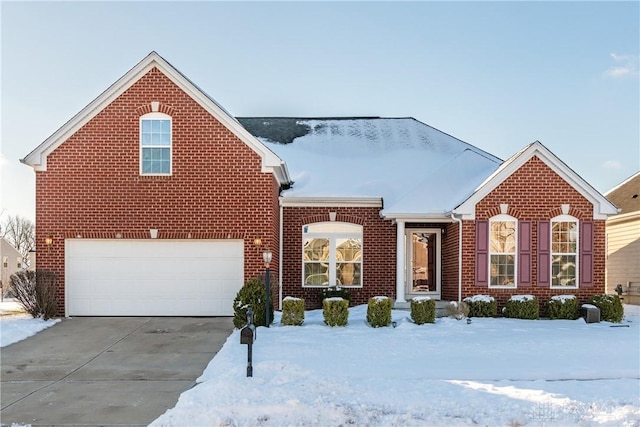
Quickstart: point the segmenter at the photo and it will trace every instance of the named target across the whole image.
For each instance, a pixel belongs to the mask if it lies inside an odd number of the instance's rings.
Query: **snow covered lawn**
[[[29,337],[44,329],[49,327],[60,321],[60,319],[51,319],[47,321],[40,319],[34,319],[29,315],[24,313],[18,303],[12,300],[8,300],[0,303],[0,347],[4,347]]]
[[[418,326],[412,323],[407,311],[393,311],[393,318],[398,327],[372,328],[365,323],[366,305],[351,308],[348,327],[331,329],[323,324],[321,310],[306,311],[304,327],[279,326],[279,312],[271,328],[258,327],[253,358],[253,378],[246,378],[247,346],[240,344],[239,331],[235,330],[199,379],[199,384],[181,395],[177,405],[153,422],[152,426],[216,425],[223,426],[476,426],[601,426],[638,426],[640,417],[640,306],[625,306],[625,319],[618,325],[609,323],[587,324],[582,320],[529,320],[474,318],[470,324],[450,318],[437,319],[436,323]]]

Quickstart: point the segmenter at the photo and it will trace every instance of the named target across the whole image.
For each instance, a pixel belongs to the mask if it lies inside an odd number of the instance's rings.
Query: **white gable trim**
[[[617,208],[595,189],[538,141],[534,142],[507,160],[491,175],[481,184],[471,196],[454,210],[455,215],[461,215],[462,219],[469,220],[475,220],[475,206],[479,202],[530,159],[536,156],[568,183],[579,193],[593,204],[593,219],[605,219],[609,216],[617,213]]]
[[[33,167],[37,171],[45,171],[47,167],[47,156],[96,116],[101,111],[132,86],[136,82],[155,67],[199,104],[262,158],[262,172],[270,172],[274,174],[280,184],[291,183],[286,165],[279,157],[247,131],[237,120],[216,102],[202,91],[170,64],[155,52],[151,53],[119,79],[24,158],[22,162]]]

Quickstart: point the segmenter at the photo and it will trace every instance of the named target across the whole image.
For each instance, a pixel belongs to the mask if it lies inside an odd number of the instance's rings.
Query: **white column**
[[[397,231],[396,244],[397,244],[396,253],[396,302],[405,303],[405,267],[406,263],[405,256],[405,221],[396,220]]]

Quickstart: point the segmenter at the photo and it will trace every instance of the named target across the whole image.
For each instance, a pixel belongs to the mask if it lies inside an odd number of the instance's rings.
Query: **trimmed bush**
[[[321,290],[321,299],[323,300],[328,298],[332,298],[339,297],[349,302],[351,299],[351,295],[349,290],[338,286],[330,286]]]
[[[304,300],[299,298],[295,298],[289,296],[283,299],[281,323],[282,325],[297,326],[301,326],[304,322]]]
[[[254,323],[256,326],[266,326],[265,312],[266,306],[266,287],[260,278],[255,278],[246,282],[240,290],[235,298],[233,303],[234,315],[233,323],[236,328],[241,328],[247,323],[247,312],[250,307],[254,311]],[[273,304],[271,304],[270,311],[270,319],[273,319]]]
[[[332,327],[337,326],[346,326],[348,322],[348,311],[349,301],[346,300],[340,297],[325,298],[322,303],[323,305],[323,314],[324,320],[327,325]]]
[[[573,295],[558,295],[553,297],[547,302],[546,309],[546,314],[549,319],[565,319],[574,320],[579,317],[579,306],[577,298]]]
[[[54,272],[43,270],[32,271],[28,270],[22,270],[10,276],[10,289],[13,294],[25,311],[35,318],[40,317],[47,320],[53,317],[57,314],[57,309],[58,301],[56,295],[56,284],[57,276]]]
[[[486,295],[474,295],[474,296],[465,298],[463,301],[469,306],[469,312],[468,317],[497,317],[497,301],[492,296]]]
[[[622,321],[624,314],[624,310],[622,304],[618,295],[599,294],[593,296],[589,299],[589,303],[599,308],[600,310],[600,317],[601,321],[608,321],[618,323]]]
[[[446,308],[447,315],[453,317],[458,320],[467,317],[469,313],[469,309],[468,305],[464,302],[459,303],[455,301],[451,301]]]
[[[373,328],[388,326],[391,322],[392,318],[391,312],[392,306],[391,300],[385,296],[376,296],[368,300],[367,315],[367,321]]]
[[[426,323],[435,323],[436,311],[436,306],[435,301],[428,297],[417,297],[410,300],[411,317],[414,322],[419,325]]]
[[[539,318],[539,307],[537,299],[532,295],[515,295],[510,298],[503,309],[503,315],[508,318],[527,319],[531,320]]]

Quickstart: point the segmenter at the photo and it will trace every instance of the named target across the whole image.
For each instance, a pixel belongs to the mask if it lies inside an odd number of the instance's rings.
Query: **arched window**
[[[551,219],[551,287],[563,288],[570,287],[577,287],[578,281],[579,228],[577,218],[569,215],[561,215]]]
[[[304,225],[302,229],[303,287],[326,287],[331,286],[362,287],[362,225],[340,222],[321,222]]]
[[[503,214],[492,217],[489,221],[489,287],[516,287],[516,279],[517,229],[517,219],[508,215]]]
[[[140,117],[140,175],[170,175],[172,172],[172,124],[171,117],[165,114],[156,112],[151,112]]]

